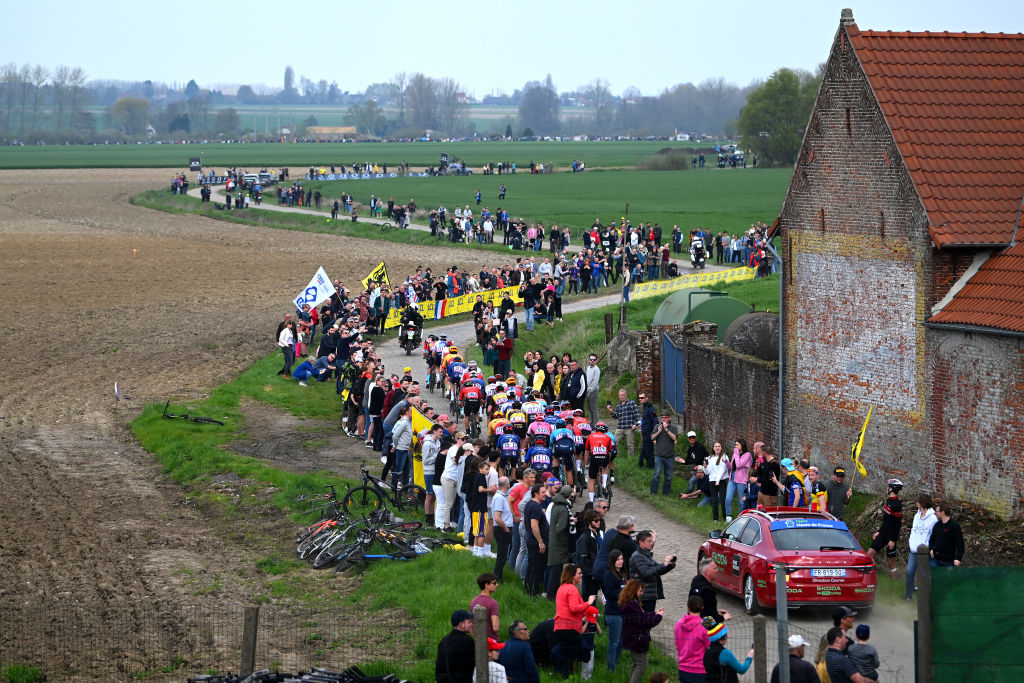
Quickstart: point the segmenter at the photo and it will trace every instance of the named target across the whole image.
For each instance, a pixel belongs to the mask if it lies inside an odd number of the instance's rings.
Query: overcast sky
[[[677,83],[722,77],[741,86],[766,77],[779,67],[813,69],[826,58],[843,6],[852,6],[859,27],[879,30],[1024,32],[1024,4],[1019,0],[862,0],[855,2],[797,0],[771,3],[742,0],[719,0],[715,2],[571,0],[501,0],[494,2],[399,0],[282,3],[251,0],[239,3],[51,0],[47,2],[11,2],[4,8],[0,63],[81,66],[89,79],[146,80],[183,84],[193,77],[202,88],[241,83],[281,88],[285,66],[290,64],[298,77],[337,82],[341,90],[360,91],[373,82],[389,81],[395,73],[421,71],[432,77],[452,77],[477,99],[493,92],[511,92],[529,80],[542,80],[549,72],[560,91],[572,90],[599,77],[607,80],[616,95],[631,85],[650,95]]]

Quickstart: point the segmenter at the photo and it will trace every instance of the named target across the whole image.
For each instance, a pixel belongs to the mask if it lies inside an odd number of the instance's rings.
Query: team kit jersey
[[[526,455],[526,459],[529,466],[539,473],[551,470],[552,464],[552,453],[546,446],[540,445],[535,445],[528,449]]]
[[[518,436],[514,434],[504,434],[497,438],[497,447],[499,451],[501,461],[513,460],[518,463],[520,456],[520,440]]]
[[[552,431],[551,425],[543,421],[534,421],[529,426],[527,430],[528,436],[532,438],[537,436],[541,436],[548,440]]]
[[[459,400],[465,404],[469,404],[471,403],[479,405],[482,397],[481,388],[474,383],[466,383],[463,386],[459,394]]]

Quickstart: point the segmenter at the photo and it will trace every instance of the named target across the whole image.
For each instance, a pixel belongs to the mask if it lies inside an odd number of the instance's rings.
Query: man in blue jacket
[[[651,438],[653,431],[659,420],[657,413],[650,400],[648,392],[640,392],[639,397],[641,404],[641,414],[640,419],[641,441],[642,445],[639,466],[653,468],[654,464],[654,445]]]
[[[498,663],[504,667],[509,683],[539,683],[539,674],[529,641],[530,635],[530,630],[522,620],[515,620],[509,628],[509,638],[505,643],[498,657]]]

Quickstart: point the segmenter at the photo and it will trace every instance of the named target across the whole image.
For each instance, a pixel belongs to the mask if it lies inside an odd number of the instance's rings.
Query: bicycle
[[[217,419],[200,416],[193,416],[187,413],[183,414],[175,414],[168,412],[169,406],[169,399],[165,405],[163,412],[162,417],[166,419],[182,419],[193,422],[204,424],[214,424],[223,426],[225,423]]]
[[[338,505],[339,501],[337,496],[336,487],[329,483],[326,487],[330,491],[327,493],[310,497],[302,494],[291,500],[296,503],[310,503],[309,507],[305,513],[319,512],[319,520],[327,519],[329,511],[332,516],[340,512]],[[320,501],[324,501],[322,505]]]
[[[360,486],[348,490],[342,500],[340,506],[345,513],[351,515],[369,514],[381,510],[384,506],[385,500],[398,509],[415,509],[423,504],[426,494],[425,489],[415,484],[406,484],[393,491],[387,483],[371,475],[363,465],[361,464],[362,482]]]
[[[381,223],[380,228],[381,228],[381,232],[385,233],[392,229],[393,229],[394,226],[389,222],[384,221],[386,222]]]

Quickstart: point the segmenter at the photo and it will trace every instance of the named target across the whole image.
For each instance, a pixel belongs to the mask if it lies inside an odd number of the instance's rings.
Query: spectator
[[[867,642],[870,637],[870,627],[866,624],[859,624],[855,630],[856,642],[850,644],[848,650],[848,657],[859,673],[869,679],[879,679],[877,670],[880,665],[879,657],[876,649]]]
[[[586,396],[587,412],[591,423],[596,424],[599,419],[599,413],[598,406],[601,372],[598,366],[598,357],[592,353],[588,359],[588,366],[585,372],[586,378]]]
[[[490,683],[508,683],[508,680],[505,668],[498,662],[500,651],[506,646],[493,638],[488,637],[487,641],[488,651],[488,679]],[[474,668],[473,683],[477,681],[476,672]]]
[[[763,445],[761,451],[765,459],[757,467],[759,488],[758,504],[767,507],[773,507],[778,505],[779,487],[776,483],[781,475],[780,464],[776,461],[772,447],[768,445]]]
[[[868,556],[873,558],[878,553],[884,549],[890,574],[895,576],[896,570],[896,545],[902,524],[902,501],[898,498],[903,485],[899,479],[889,479],[887,483],[887,497],[882,508],[883,515],[880,527],[872,536],[872,542],[867,552]]]
[[[432,424],[423,438],[421,451],[424,477],[424,487],[426,491],[424,503],[424,511],[427,525],[433,525],[440,526],[440,520],[435,518],[435,505],[436,499],[435,486],[435,474],[437,467],[437,462],[440,453],[443,428],[441,424]]]
[[[619,594],[619,609],[623,620],[622,643],[623,647],[630,651],[631,659],[628,683],[640,683],[646,671],[651,638],[650,630],[662,621],[665,608],[660,608],[655,612],[644,611],[638,596],[643,588],[642,582],[631,578]]]
[[[725,501],[725,523],[731,522],[733,518],[733,509],[732,502],[735,497],[740,499],[740,512],[746,509],[743,505],[743,496],[742,492],[749,484],[749,473],[753,462],[751,453],[747,449],[745,440],[737,439],[734,443],[733,453],[729,460],[728,467],[731,474],[727,487]],[[727,233],[723,238],[723,244],[728,238]]]
[[[720,623],[731,618],[729,611],[717,608],[717,591],[711,582],[717,568],[714,562],[709,558],[703,558],[698,567],[698,574],[692,579],[689,593],[690,597],[697,596],[701,598],[703,606],[701,617],[711,617]]]
[[[499,653],[497,662],[504,667],[509,683],[539,683],[540,677],[530,644],[530,629],[522,620],[516,620],[509,626],[509,639],[505,642],[504,647]]]
[[[725,456],[721,442],[715,442],[705,468],[705,474],[709,481],[709,486],[712,496],[711,504],[712,508],[713,521],[719,521],[719,509],[721,509],[723,520],[726,516],[725,500],[729,479],[728,467],[729,461]]]
[[[839,606],[833,610],[832,615],[834,627],[840,628],[844,634],[853,626],[854,618],[859,614],[845,606]],[[825,661],[825,656],[831,641],[827,634],[822,636],[815,659],[815,664]],[[843,655],[846,652],[849,642],[844,640],[842,647]]]
[[[444,492],[445,504],[442,518],[445,531],[451,531],[454,527],[451,523],[451,511],[458,502],[457,490],[460,479],[459,471],[464,465],[465,454],[463,450],[467,436],[462,432],[456,432],[454,436],[455,442],[449,449],[445,457],[445,468],[442,475],[441,482]]]
[[[934,527],[929,542],[931,566],[960,566],[965,549],[961,526],[951,518],[948,502],[939,502],[934,505],[938,521]]]
[[[411,419],[408,404],[399,409],[399,419],[394,428],[392,436],[395,451],[395,468],[392,474],[392,488],[397,490],[399,480],[403,488],[408,482],[412,466],[410,456],[412,444],[412,436]]]
[[[687,466],[694,473],[690,478],[688,482],[687,492],[693,491],[696,481],[696,472],[698,467],[704,468],[709,458],[709,454],[704,444],[697,440],[697,436],[696,432],[691,430],[687,434],[687,453],[684,459],[677,458],[676,461]]]
[[[569,549],[570,533],[569,529],[573,496],[575,492],[571,486],[561,486],[553,494],[547,510],[549,518],[547,561],[549,576],[547,586],[547,595],[549,600],[555,600],[555,594],[558,589],[563,566],[570,561],[570,553]]]
[[[508,496],[510,485],[509,477],[500,476],[498,480],[498,489],[495,493],[491,502],[490,512],[493,524],[497,558],[496,557],[494,573],[500,579],[504,566],[509,558],[515,524],[514,517]]]
[[[741,512],[748,509],[756,509],[757,505],[758,496],[760,489],[756,470],[752,468],[748,471],[748,482],[743,492]]]
[[[617,421],[614,435],[617,451],[621,455],[631,458],[633,447],[633,433],[636,429],[636,425],[640,422],[639,408],[635,402],[629,399],[626,389],[620,389],[618,393],[619,403],[613,408],[610,402],[606,406],[612,417]]]
[[[912,520],[912,524],[909,536],[909,552],[906,573],[906,587],[904,600],[911,601],[915,590],[915,578],[917,566],[917,551],[919,546],[923,545],[928,546],[930,541],[933,529],[937,522],[938,518],[932,507],[932,501],[929,494],[921,492],[916,501],[917,511]]]
[[[560,656],[556,662],[556,670],[566,678],[572,672],[580,650],[580,635],[583,629],[584,614],[588,606],[593,604],[597,596],[592,596],[585,602],[580,595],[579,586],[582,580],[582,570],[572,563],[565,564],[560,576],[560,582],[555,599],[555,616],[554,635],[560,649]]]
[[[701,683],[705,682],[704,654],[709,645],[709,636],[708,631],[703,625],[699,613],[705,608],[702,599],[698,596],[690,596],[687,602],[687,613],[675,624],[674,633],[679,679],[682,683]]]
[[[619,517],[615,528],[607,530],[602,540],[601,548],[595,562],[596,566],[603,566],[607,565],[611,551],[618,550],[623,556],[626,568],[628,568],[631,556],[636,550],[636,544],[630,535],[634,527],[635,521],[633,516],[624,515]]]
[[[670,495],[674,465],[673,458],[679,430],[671,422],[671,415],[664,413],[657,427],[652,433],[650,438],[654,443],[654,473],[650,485],[650,494],[654,495],[658,493],[659,478],[663,478],[662,489],[663,495]]]
[[[538,482],[531,491],[531,499],[525,506],[523,516],[523,524],[525,524],[528,555],[528,569],[525,587],[528,594],[535,595],[541,592],[544,571],[547,564],[547,548],[549,525],[542,506],[548,495],[548,488]]]
[[[664,563],[659,564],[653,558],[653,550],[656,539],[655,532],[647,529],[638,533],[636,538],[637,550],[631,557],[629,562],[630,576],[643,581],[643,588],[641,599],[644,610],[649,612],[654,610],[657,601],[665,597],[661,576],[673,570],[677,559],[676,555],[666,556]]]
[[[608,671],[615,672],[622,647],[622,632],[623,622],[617,599],[628,580],[623,554],[618,550],[613,550],[608,553],[608,561],[601,580],[602,591],[605,599],[605,621],[608,634],[608,644],[606,654]]]
[[[680,500],[686,500],[692,498],[700,499],[696,507],[701,507],[710,504],[713,498],[712,484],[705,474],[703,467],[698,465],[694,474],[694,490],[689,493],[681,493],[679,496]]]
[[[809,644],[799,635],[794,634],[788,637],[789,656],[790,683],[822,683],[815,667],[804,659],[805,647]],[[772,671],[770,683],[780,683],[780,668],[777,663]]]
[[[600,549],[600,533],[601,515],[594,508],[583,510],[578,527],[580,535],[577,540],[574,561],[583,571],[583,597],[587,598],[597,594],[600,583],[602,571],[594,564]]]
[[[870,679],[859,673],[854,665],[842,651],[847,644],[847,638],[842,628],[834,627],[826,633],[826,638],[829,645],[825,654],[826,669],[832,683],[867,683],[876,679]]]
[[[738,675],[746,673],[751,664],[754,651],[752,646],[749,651],[742,665],[735,656],[726,646],[728,635],[728,630],[724,623],[720,623],[712,617],[703,617],[702,624],[707,632],[710,644],[703,657],[703,663],[706,674],[707,680],[725,683],[738,683]]]
[[[827,495],[827,511],[838,519],[842,520],[845,505],[850,499],[852,495],[852,487],[845,482],[846,473],[844,468],[840,467],[836,467],[830,481],[825,483],[825,487]]]
[[[475,664],[474,642],[470,635],[473,624],[473,615],[467,611],[461,609],[453,612],[450,619],[453,630],[441,640],[438,646],[437,657],[435,665],[435,680],[444,683],[470,683],[473,679]]]
[[[640,392],[638,396],[640,403],[641,412],[639,425],[641,433],[641,442],[642,446],[640,458],[640,467],[654,467],[654,455],[653,457],[654,444],[652,438],[652,434],[658,421],[658,416],[656,411],[650,401],[647,392]]]
[[[480,593],[469,602],[469,610],[471,615],[476,605],[482,605],[487,611],[487,638],[496,638],[500,630],[499,605],[493,595],[499,584],[499,579],[494,573],[483,573],[476,578]]]
[[[583,409],[584,399],[587,389],[587,384],[586,375],[583,369],[579,368],[577,360],[570,360],[570,372],[568,388],[568,399],[571,403],[573,409]]]

